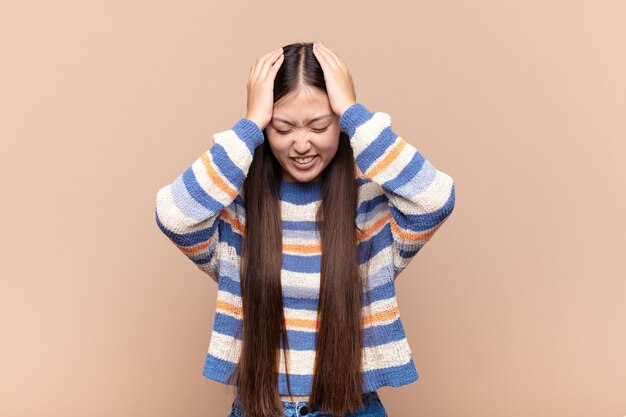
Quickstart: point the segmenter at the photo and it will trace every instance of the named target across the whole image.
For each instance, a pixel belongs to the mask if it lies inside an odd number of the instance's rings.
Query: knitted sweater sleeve
[[[219,232],[221,224],[232,219],[228,219],[224,209],[234,201],[242,187],[252,161],[255,148],[264,141],[263,133],[255,123],[242,117],[231,129],[213,134],[212,145],[170,184],[161,187],[157,192],[155,214],[157,226],[178,248],[186,256],[194,262],[198,268],[208,274],[214,281],[218,281],[217,272]]]
[[[393,239],[391,243],[394,267],[397,276],[408,264],[415,255],[429,240],[453,211],[455,200],[455,190],[452,178],[447,174],[435,168],[416,148],[392,131],[390,115],[382,112],[371,112],[362,103],[355,103],[344,112],[340,119],[340,126],[348,135],[354,152],[355,162],[365,177],[380,185],[388,201],[387,221],[390,227]]]

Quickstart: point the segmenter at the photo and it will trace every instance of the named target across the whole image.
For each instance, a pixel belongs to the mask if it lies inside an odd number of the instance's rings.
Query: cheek
[[[284,140],[281,140],[281,136],[277,137],[275,135],[269,134],[268,135],[268,141],[270,148],[276,157],[277,156],[283,153],[288,151],[288,146],[287,144],[288,142]]]
[[[322,140],[318,142],[318,147],[319,151],[327,155],[332,157],[336,152],[338,148],[339,142],[339,133],[333,133],[326,136]]]

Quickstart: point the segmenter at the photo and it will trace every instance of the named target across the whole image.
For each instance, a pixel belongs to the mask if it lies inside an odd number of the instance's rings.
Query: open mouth
[[[313,155],[315,156],[311,156],[303,158],[290,158],[293,162],[296,167],[300,169],[306,169],[310,167],[316,162],[318,155]]]
[[[292,157],[291,159],[300,164],[304,165],[306,164],[315,158],[318,155],[313,155],[315,156],[311,156],[303,158],[294,158]]]

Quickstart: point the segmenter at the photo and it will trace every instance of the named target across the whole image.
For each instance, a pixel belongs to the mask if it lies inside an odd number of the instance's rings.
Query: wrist
[[[343,106],[341,112],[340,110],[339,118],[341,118],[347,110],[355,104],[356,104],[356,101],[351,101],[353,102],[349,102]]]
[[[346,109],[346,110],[339,119],[339,123],[342,130],[352,136],[358,126],[372,117],[373,113],[367,108],[362,104],[357,102]]]
[[[259,130],[263,130],[265,127],[264,123],[260,122],[259,119],[253,116],[246,114],[245,118],[256,124],[259,129]]]
[[[261,143],[262,143],[264,139],[264,135],[262,131],[255,122],[247,118],[243,118],[236,122],[232,129],[240,139],[242,139],[247,145],[248,143],[250,149],[253,149]]]

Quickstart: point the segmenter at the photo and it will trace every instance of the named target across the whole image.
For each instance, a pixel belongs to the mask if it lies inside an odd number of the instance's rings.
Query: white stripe
[[[192,165],[191,167],[194,173],[197,182],[206,194],[210,195],[214,199],[224,205],[228,205],[232,200],[229,194],[225,193],[213,180],[212,178],[208,176],[205,165],[201,158],[198,158]],[[228,178],[226,178],[220,170],[218,165],[214,162],[212,154],[209,152],[207,155],[214,170],[223,181],[230,186],[231,191],[236,191],[230,182]]]
[[[173,198],[172,191],[172,183],[163,187],[157,192],[156,203],[156,208],[159,219],[164,226],[171,231],[177,233],[188,233],[203,229],[207,227],[207,223],[199,223],[194,219],[188,217],[180,211]],[[184,190],[186,194],[185,199],[192,200],[188,193]]]
[[[225,150],[228,156],[235,165],[241,168],[246,175],[252,162],[253,155],[250,150],[242,139],[238,137],[234,130],[231,129],[213,134],[213,142],[222,146]]]
[[[363,350],[363,358],[362,362],[363,372],[403,365],[410,361],[411,350],[406,339],[403,339],[378,346],[366,347]],[[241,352],[241,340],[213,331],[208,353],[220,359],[233,363],[238,363]],[[316,351],[312,350],[303,351],[291,350],[287,350],[287,363],[290,374],[305,375],[312,375],[314,370],[314,363],[316,355]],[[280,348],[280,355],[279,372],[286,373],[286,369],[283,354],[284,350]]]
[[[384,312],[398,307],[396,298],[392,297],[390,298],[376,301],[367,306],[361,307],[361,313],[363,317],[373,314]],[[315,321],[318,317],[317,310],[296,309],[285,307],[283,308],[286,320],[302,320]],[[242,309],[242,297],[222,290],[218,290],[217,299],[224,302],[235,306]],[[221,313],[243,321],[243,315],[217,308],[217,310]],[[398,318],[395,314],[393,318],[384,322],[376,322],[375,325],[379,325],[389,323]],[[288,328],[294,328],[299,326],[288,326]]]
[[[399,198],[393,199],[393,203],[398,210],[406,214],[421,214],[435,212],[444,206],[449,199],[452,189],[453,183],[452,179],[448,174],[438,170],[435,177],[429,186],[421,192],[413,196],[410,200],[403,198]],[[397,193],[402,193],[399,189]]]
[[[350,142],[352,146],[355,159],[378,137],[383,130],[391,125],[391,117],[389,114],[382,112],[375,112],[373,116],[364,123],[357,127]]]
[[[298,287],[303,288],[309,290],[320,289],[320,273],[301,273],[290,271],[282,270],[281,277],[281,282],[283,286]]]
[[[300,205],[294,204],[284,200],[281,200],[281,211],[283,220],[296,221],[315,221],[315,215],[319,205],[321,204],[321,199],[304,205]]]
[[[397,136],[393,143],[386,149],[384,153],[369,166],[368,171],[375,167],[378,163],[388,156],[401,142],[405,142],[406,144],[390,163],[377,173],[372,179],[375,183],[382,184],[396,178],[399,174],[411,161],[411,160],[417,151],[414,147],[399,136]]]

